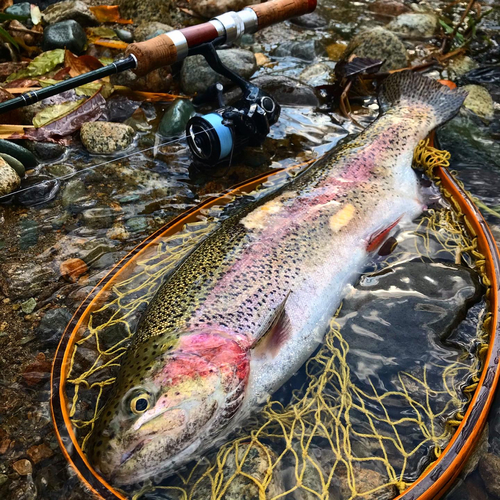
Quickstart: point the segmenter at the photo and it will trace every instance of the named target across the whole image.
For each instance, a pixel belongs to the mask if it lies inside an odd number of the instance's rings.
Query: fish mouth
[[[146,440],[139,443],[132,449],[122,454],[119,465],[120,467],[124,465],[126,462],[130,460],[135,453],[140,451],[147,443],[150,440],[146,441]]]

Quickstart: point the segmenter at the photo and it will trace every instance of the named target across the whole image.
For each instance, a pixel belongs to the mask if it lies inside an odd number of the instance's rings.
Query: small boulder
[[[487,491],[495,497],[500,497],[500,457],[497,456],[491,453],[487,453],[479,460],[479,472]]]
[[[189,6],[193,11],[206,18],[211,18],[230,11],[238,11],[249,5],[259,4],[261,0],[190,0]]]
[[[319,106],[319,101],[314,90],[311,86],[303,84],[294,79],[283,76],[264,75],[251,80],[255,85],[272,95],[280,105],[293,106],[309,106],[314,107]]]
[[[81,54],[83,51],[87,42],[87,38],[84,30],[75,20],[67,20],[48,26],[44,31],[42,45],[42,49],[45,51],[61,48],[61,49],[65,48],[76,54]]]
[[[98,121],[96,122],[89,122],[82,125],[80,132],[81,139],[84,146],[88,151],[94,154],[111,154],[125,149],[132,143],[134,136],[134,129],[127,125],[119,123]]]
[[[455,80],[463,76],[470,71],[475,69],[478,67],[478,63],[468,56],[463,54],[460,54],[450,60],[446,69],[446,76],[451,79]]]
[[[334,68],[335,64],[332,62],[322,62],[307,66],[301,73],[299,77],[301,81],[308,85],[315,86],[324,85],[330,83],[332,76],[334,72]]]
[[[377,18],[381,20],[388,20],[400,15],[406,13],[410,12],[410,8],[401,1],[397,0],[375,0],[375,2],[369,4],[368,10],[374,13]]]
[[[189,120],[195,113],[194,107],[190,100],[186,99],[178,99],[171,105],[165,113],[160,123],[158,130],[159,134],[165,137],[172,137],[180,135],[185,132],[186,125]]]
[[[477,85],[467,85],[462,88],[468,92],[468,95],[463,103],[463,107],[471,111],[480,117],[488,121],[493,120],[494,110],[494,103],[492,98],[488,91],[484,87]]]
[[[171,22],[172,12],[175,12],[175,2],[172,0],[116,0],[114,3],[118,4],[119,6],[121,16],[126,19],[131,18],[137,23],[144,22],[151,22],[158,21],[167,23]]]
[[[134,40],[133,36],[131,32],[125,29],[121,28],[116,28],[115,31],[116,35],[123,41],[126,43],[132,43]]]
[[[134,31],[134,36],[135,40],[139,42],[147,40],[161,34],[167,33],[175,29],[167,24],[156,21],[154,22],[141,22],[138,26]]]
[[[136,74],[129,70],[124,72],[113,75],[111,75],[110,80],[113,85],[122,85],[134,90],[149,92],[155,92],[164,93],[169,91],[172,83],[172,76],[170,66],[166,66],[152,71],[142,77],[138,77]]]
[[[72,317],[71,311],[64,307],[57,308],[48,310],[43,317],[37,329],[37,337],[45,343],[57,343]]]
[[[4,159],[0,157],[0,196],[6,195],[18,189],[21,183],[21,180],[19,176],[16,172]]]
[[[67,20],[73,20],[83,26],[95,26],[99,24],[97,20],[86,4],[80,0],[68,0],[66,1],[56,3],[48,7],[43,11],[42,18],[45,23],[50,25]]]
[[[438,17],[432,13],[406,13],[399,16],[387,25],[387,29],[409,38],[413,38],[432,37],[436,32],[438,25]]]
[[[342,58],[345,61],[353,54],[359,57],[368,58],[385,61],[380,70],[383,72],[391,70],[400,69],[408,66],[408,55],[404,45],[395,34],[381,27],[377,27],[357,34],[351,41],[344,52]]]
[[[313,39],[311,40],[290,41],[282,43],[273,51],[273,55],[277,57],[293,57],[307,61],[312,61],[318,57],[326,53],[324,48],[317,40]]]
[[[5,153],[0,153],[0,157],[4,159],[16,172],[21,178],[24,177],[25,173],[25,168],[23,164],[17,159],[12,156]]]
[[[187,94],[203,93],[209,86],[219,81],[224,85],[230,83],[228,79],[221,76],[212,69],[201,55],[198,55],[187,58],[184,62],[181,71],[181,86],[183,91]],[[222,63],[241,76],[246,79],[251,77],[257,69],[257,65],[255,55],[250,51],[242,49],[217,50]]]

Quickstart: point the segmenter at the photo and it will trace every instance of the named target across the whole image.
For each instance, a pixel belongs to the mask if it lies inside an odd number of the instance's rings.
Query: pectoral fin
[[[291,332],[291,324],[285,308],[290,292],[289,292],[285,298],[277,308],[273,312],[265,322],[256,338],[256,339],[251,348],[254,353],[258,354],[271,354],[272,357],[275,357],[280,348],[289,337]]]

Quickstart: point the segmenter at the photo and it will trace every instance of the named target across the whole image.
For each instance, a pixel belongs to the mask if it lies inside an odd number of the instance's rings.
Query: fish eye
[[[150,394],[146,392],[143,392],[138,394],[133,395],[133,397],[129,399],[129,408],[132,413],[138,415],[142,414],[152,407],[152,398]]]

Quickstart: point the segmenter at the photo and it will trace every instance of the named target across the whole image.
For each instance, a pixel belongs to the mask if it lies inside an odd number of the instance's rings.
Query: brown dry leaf
[[[257,65],[259,66],[263,66],[267,65],[270,61],[270,60],[265,54],[261,53],[255,53],[255,57]]]
[[[123,86],[115,86],[114,88],[115,92],[129,97],[137,100],[151,102],[172,101],[176,99],[183,98],[188,98],[185,96],[183,96],[165,93],[155,93],[151,92],[135,91]]]
[[[126,20],[121,18],[118,5],[109,6],[105,5],[95,6],[88,7],[100,23],[111,22],[122,24],[133,24],[133,21],[130,19]]]
[[[13,5],[13,0],[0,0],[0,12],[2,12],[7,8]]]
[[[78,57],[68,50],[66,50],[65,54],[64,65],[69,68],[69,73],[71,77],[75,77],[93,70],[100,69],[103,65],[98,59],[94,57],[89,55],[85,55]]]

